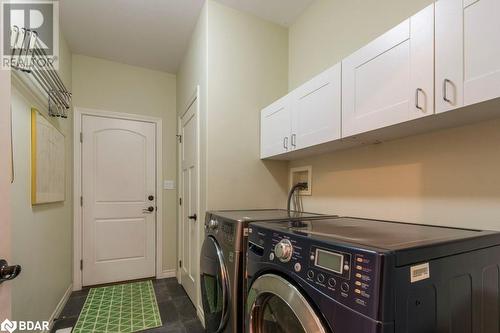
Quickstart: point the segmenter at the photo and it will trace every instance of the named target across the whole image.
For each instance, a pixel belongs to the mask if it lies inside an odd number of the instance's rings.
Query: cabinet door
[[[290,102],[290,98],[288,95],[275,102],[261,111],[261,158],[269,157],[281,154],[287,152],[290,146],[291,117]]]
[[[436,113],[440,113],[454,109],[463,106],[463,76],[464,72],[463,67],[463,0],[440,0],[436,2],[436,98]]]
[[[298,88],[292,93],[293,105],[291,145],[291,149],[300,149],[335,140],[340,139],[341,119],[341,64],[338,64],[325,71]]]
[[[500,21],[498,17],[500,10],[500,0],[439,0],[436,4],[436,81],[437,93],[436,104],[437,112],[445,112],[464,105],[468,105],[500,97],[500,44],[497,39],[500,34]]]
[[[434,113],[434,5],[431,5],[356,52],[344,60],[342,64],[342,136],[345,137],[392,125],[416,118],[430,115]]]

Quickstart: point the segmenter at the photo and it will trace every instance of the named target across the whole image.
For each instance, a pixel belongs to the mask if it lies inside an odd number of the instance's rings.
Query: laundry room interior
[[[500,0],[143,0],[1,0],[0,7],[0,332],[71,332],[344,333],[500,333],[500,41]]]

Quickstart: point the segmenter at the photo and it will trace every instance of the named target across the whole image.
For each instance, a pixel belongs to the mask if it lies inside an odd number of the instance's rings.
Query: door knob
[[[151,213],[156,209],[152,206],[147,207],[149,208],[143,209],[144,214],[145,213]]]
[[[149,195],[148,198],[149,201],[153,201],[154,200],[154,196],[153,195]]]
[[[21,266],[17,265],[9,266],[6,260],[0,259],[0,284],[8,280],[11,280],[15,278],[20,274],[21,270]]]
[[[190,219],[196,221],[197,219],[197,215],[195,214],[187,217]]]

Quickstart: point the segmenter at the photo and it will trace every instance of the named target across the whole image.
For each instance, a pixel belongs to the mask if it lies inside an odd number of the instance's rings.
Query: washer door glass
[[[227,322],[229,289],[227,272],[222,252],[217,242],[212,236],[208,236],[205,241],[202,248],[200,264],[201,274],[201,285],[202,301],[204,310],[205,324],[207,332],[221,332]]]
[[[302,293],[291,283],[285,279],[277,275],[271,274],[266,274],[259,277],[253,282],[248,294],[246,310],[246,330],[250,333],[292,333],[326,333],[327,331],[323,325],[322,321]]]
[[[260,323],[257,325],[262,329],[258,332],[287,333],[291,332],[298,333],[305,333],[305,331],[298,319],[295,315],[292,310],[280,297],[274,296],[269,296],[262,306],[262,313],[260,316]]]

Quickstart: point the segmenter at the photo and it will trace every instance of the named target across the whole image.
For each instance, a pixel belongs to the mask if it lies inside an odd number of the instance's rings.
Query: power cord
[[[291,213],[291,204],[292,198],[297,190],[305,190],[308,188],[308,184],[306,182],[302,182],[294,185],[291,189],[288,195],[287,204],[287,209],[289,216]],[[294,204],[296,209],[297,209],[302,212],[302,206],[298,193],[297,194]]]

